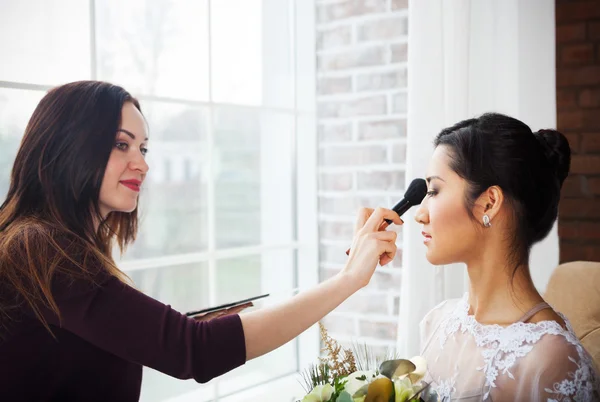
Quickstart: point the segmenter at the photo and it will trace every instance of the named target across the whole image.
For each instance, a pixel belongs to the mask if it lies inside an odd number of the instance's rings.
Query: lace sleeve
[[[529,353],[515,364],[514,378],[506,377],[498,383],[498,387],[491,392],[492,400],[503,400],[558,401],[562,402],[571,401],[600,401],[598,378],[597,373],[590,357],[576,340],[562,335],[544,335],[535,345]]]
[[[419,324],[420,340],[420,353],[422,354],[424,349],[429,342],[435,330],[439,324],[440,320],[444,315],[447,311],[446,306],[453,301],[443,301],[428,312],[424,317]]]

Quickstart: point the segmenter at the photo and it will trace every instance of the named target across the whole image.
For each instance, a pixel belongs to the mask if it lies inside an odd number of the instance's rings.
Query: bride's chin
[[[426,258],[430,264],[435,265],[444,265],[452,263],[443,258],[440,258],[443,256],[437,255],[430,249],[428,249],[426,253]]]

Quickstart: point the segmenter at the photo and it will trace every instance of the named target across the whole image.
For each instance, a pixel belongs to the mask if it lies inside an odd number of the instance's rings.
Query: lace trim
[[[439,401],[450,401],[453,392],[456,392],[455,384],[456,382],[457,372],[453,377],[445,380],[438,378],[436,390],[437,397]]]
[[[452,313],[445,317],[440,324],[441,332],[439,336],[440,347],[443,347],[449,337],[460,330],[463,333],[467,332],[473,336],[477,345],[483,349],[482,355],[484,360],[484,365],[477,368],[485,373],[487,390],[483,399],[488,398],[491,389],[495,387],[498,375],[504,374],[512,379],[516,379],[510,371],[517,359],[525,356],[531,351],[536,343],[546,334],[562,336],[572,345],[576,348],[580,363],[569,357],[578,367],[576,371],[568,374],[568,378],[554,385],[552,389],[545,389],[545,391],[556,396],[556,401],[584,401],[591,400],[595,387],[600,390],[600,381],[597,377],[595,381],[591,368],[593,364],[590,358],[585,352],[574,332],[570,323],[564,315],[558,313],[566,323],[567,331],[555,321],[543,321],[536,323],[529,323],[517,322],[505,327],[496,324],[486,325],[477,322],[474,317],[469,314],[468,294],[465,294]],[[445,386],[441,390],[451,392],[452,388],[447,387],[448,384],[439,382]]]

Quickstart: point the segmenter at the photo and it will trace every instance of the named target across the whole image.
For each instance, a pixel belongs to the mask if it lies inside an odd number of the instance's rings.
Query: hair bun
[[[554,168],[561,185],[568,175],[570,170],[571,150],[567,138],[561,133],[555,130],[549,129],[544,129],[536,132],[534,135],[540,144],[544,153],[550,164]]]

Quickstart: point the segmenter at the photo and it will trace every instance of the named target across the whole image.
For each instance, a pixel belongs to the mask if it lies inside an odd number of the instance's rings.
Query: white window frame
[[[254,246],[224,249],[216,249],[215,225],[215,177],[211,172],[214,167],[209,154],[207,191],[208,201],[208,250],[200,252],[121,262],[119,267],[126,272],[165,268],[190,263],[207,262],[209,276],[209,301],[211,305],[216,304],[216,262],[227,258],[260,255],[277,250],[291,250],[294,254],[293,274],[294,284],[293,293],[314,286],[318,281],[317,160],[317,143],[315,109],[315,0],[263,0],[265,3],[287,1],[293,23],[289,30],[295,46],[292,63],[294,78],[294,104],[292,108],[279,108],[260,106],[237,105],[212,102],[212,95],[208,101],[195,101],[139,95],[140,102],[156,101],[202,107],[208,109],[208,150],[214,145],[212,115],[215,108],[226,106],[252,108],[261,111],[283,112],[293,116],[294,125],[290,153],[292,180],[291,198],[292,206],[292,241],[280,244],[272,243]],[[319,354],[319,342],[317,329],[313,327],[298,338],[296,345],[297,366],[294,371],[229,395],[225,391],[218,397],[219,382],[218,378],[188,394],[170,399],[170,401],[201,400],[245,401],[262,400],[274,390],[281,400],[300,397],[298,385],[298,373],[315,361]],[[91,61],[89,79],[97,79],[96,30],[95,0],[89,0]],[[51,89],[55,85],[41,85],[34,83],[6,81],[0,81],[0,90],[5,88],[39,92]],[[289,390],[289,394],[281,395],[285,390]],[[211,0],[207,0],[210,12]],[[209,83],[212,84],[209,67]]]

